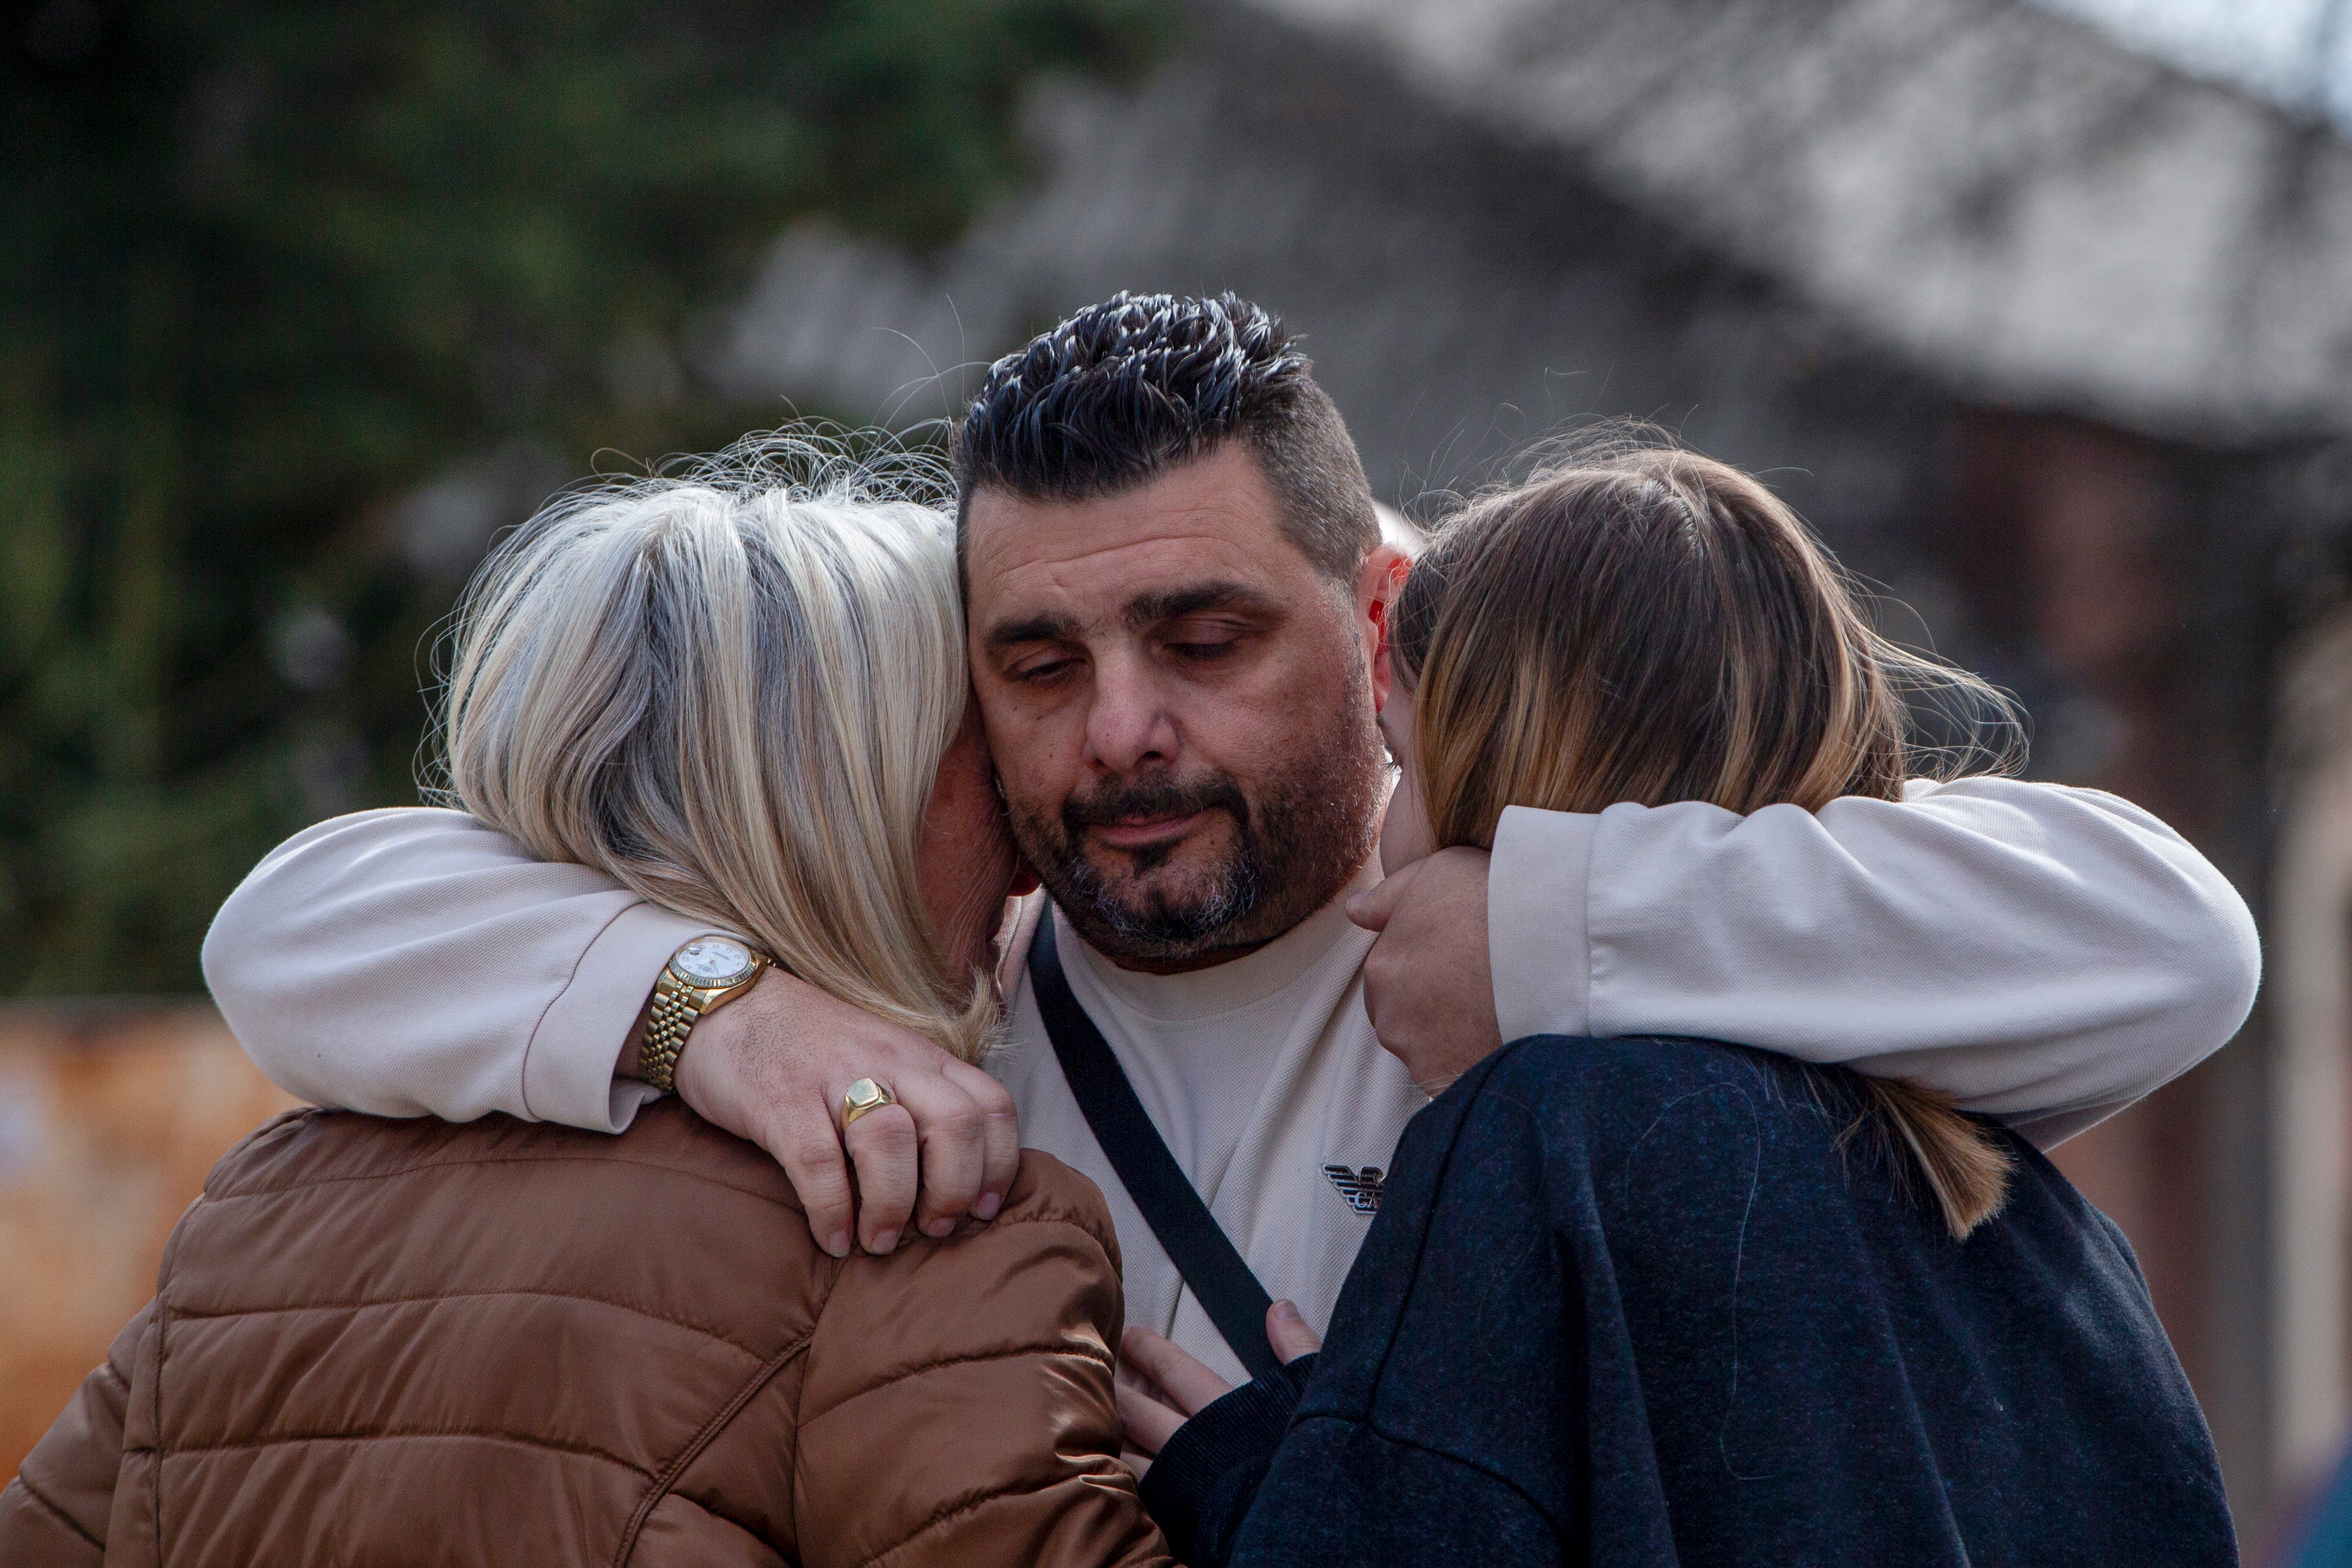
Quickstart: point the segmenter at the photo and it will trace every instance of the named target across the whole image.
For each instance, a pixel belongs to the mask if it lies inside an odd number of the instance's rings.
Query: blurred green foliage
[[[414,800],[425,640],[487,534],[610,449],[639,459],[718,444],[781,410],[731,406],[681,367],[680,339],[732,299],[777,232],[810,213],[919,246],[944,241],[1020,169],[1012,114],[1034,72],[1134,68],[1157,41],[1149,0],[432,0],[324,5],[246,0],[45,0],[10,8],[0,168],[0,993],[193,989],[201,934],[222,896],[273,841],[325,811]]]

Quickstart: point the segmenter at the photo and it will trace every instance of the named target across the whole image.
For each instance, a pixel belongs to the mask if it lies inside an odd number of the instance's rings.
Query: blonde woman
[[[2022,1138],[1906,1086],[1712,1041],[1528,1039],[1496,1051],[1466,1023],[1459,1039],[1399,1052],[1437,1101],[1409,1127],[1387,1178],[1387,1199],[1340,1296],[1325,1348],[1235,1393],[1164,1340],[1130,1333],[1128,1352],[1171,1403],[1125,1391],[1131,1440],[1157,1454],[1144,1490],[1176,1549],[1192,1563],[1607,1563],[1618,1568],[1705,1564],[2233,1563],[2232,1533],[2209,1434],[2122,1236]],[[1980,682],[1906,654],[1874,633],[1829,557],[1769,491],[1725,465],[1672,449],[1626,445],[1576,460],[1468,509],[1414,568],[1393,620],[1394,688],[1381,719],[1403,773],[1381,840],[1392,880],[1434,852],[1487,850],[1511,807],[1586,813],[1705,800],[1743,820],[1865,795],[1896,800],[1927,763],[1908,731],[1907,694],[2000,706]],[[1277,1303],[1269,1337],[1295,1354],[1314,1338]],[[1803,985],[1807,956],[1792,947],[1782,983]],[[1869,1006],[1898,1015],[1908,998],[1893,990]]]
[[[845,1260],[820,1250],[777,1164],[665,1099],[617,1138],[494,1115],[463,1125],[302,1111],[267,1125],[226,1156],[173,1238],[157,1292],[0,1500],[0,1559],[11,1563],[557,1563],[1142,1564],[1167,1561],[1119,1461],[1110,1353],[1122,1319],[1116,1241],[1098,1190],[1047,1155],[1024,1153],[997,1222]],[[575,876],[591,867],[713,933],[682,952],[636,1051],[647,1078],[673,1061],[680,1027],[776,966],[976,1061],[996,1027],[989,944],[1015,870],[967,692],[951,526],[915,463],[866,470],[805,447],[749,448],[686,475],[580,492],[539,518],[486,568],[461,614],[445,723],[448,800]],[[885,1096],[852,1091],[845,1121]]]

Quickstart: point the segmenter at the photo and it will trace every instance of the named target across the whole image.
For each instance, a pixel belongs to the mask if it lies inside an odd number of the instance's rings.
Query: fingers
[[[1185,1416],[1191,1415],[1231,1391],[1231,1385],[1211,1369],[1162,1336],[1139,1329],[1129,1329],[1122,1339],[1121,1356],[1164,1392]]]
[[[970,1211],[982,1220],[994,1218],[1017,1176],[1020,1160],[1020,1130],[1016,1107],[1009,1090],[983,1070],[949,1058],[947,1074],[971,1095],[982,1117],[982,1178],[980,1194]]]
[[[1382,880],[1370,890],[1351,899],[1346,906],[1346,913],[1350,921],[1364,929],[1378,932],[1385,929],[1399,902],[1404,895],[1423,862],[1418,862]]]
[[[1143,1456],[1155,1456],[1185,1419],[1185,1416],[1129,1385],[1122,1383],[1117,1387],[1118,1409],[1125,1428],[1127,1445]],[[1129,1463],[1139,1478],[1148,1467],[1148,1460],[1142,1465]]]
[[[910,1121],[919,1155],[920,1193],[914,1218],[922,1233],[936,1238],[950,1234],[961,1218],[973,1208],[980,1193],[983,1174],[983,1119],[970,1092],[940,1071],[908,1074],[892,1086]],[[880,1116],[879,1111],[857,1124]],[[861,1192],[866,1191],[861,1167]]]
[[[1117,1397],[1129,1450],[1121,1458],[1139,1478],[1149,1469],[1149,1456],[1155,1456],[1187,1418],[1231,1390],[1224,1379],[1161,1335],[1130,1327],[1122,1337]],[[1274,1302],[1267,1313],[1267,1330],[1275,1349],[1285,1364],[1319,1350],[1321,1342],[1293,1303],[1286,1300]],[[1145,1380],[1167,1397],[1157,1397],[1141,1384]]]
[[[1321,1345],[1320,1338],[1303,1318],[1295,1304],[1286,1300],[1274,1301],[1268,1311],[1266,1323],[1269,1339],[1279,1359],[1286,1364],[1302,1356],[1318,1352]]]
[[[803,1206],[812,1236],[822,1249],[835,1258],[846,1257],[850,1247],[855,1205],[848,1164],[829,1109],[803,1103],[794,1115],[780,1113],[763,1118],[754,1140],[782,1166]]]
[[[936,1061],[937,1072],[914,1074],[897,1092],[915,1121],[920,1141],[922,1189],[915,1220],[923,1233],[936,1238],[950,1235],[965,1215],[991,1220],[999,1211],[1019,1168],[1018,1115],[1009,1092],[982,1071],[941,1053]]]
[[[912,1212],[917,1199],[919,1145],[915,1123],[903,1105],[886,1105],[863,1116],[847,1129],[843,1140],[856,1172],[858,1204],[856,1226],[861,1246],[869,1253],[885,1256],[896,1249]]]
[[[771,969],[746,996],[712,1013],[696,1027],[676,1073],[679,1097],[712,1124],[758,1143],[784,1166],[806,1208],[813,1237],[832,1256],[845,1256],[855,1236],[871,1250],[918,1223],[930,1235],[944,1235],[965,1212],[986,1219],[999,1212],[1019,1169],[1019,1125],[1012,1096],[993,1079],[908,1029],[872,1017],[780,970]],[[843,1091],[860,1077],[873,1077],[899,1097],[900,1110],[871,1113],[856,1124],[848,1158],[837,1120]],[[859,1216],[856,1208],[878,1203],[877,1211]]]

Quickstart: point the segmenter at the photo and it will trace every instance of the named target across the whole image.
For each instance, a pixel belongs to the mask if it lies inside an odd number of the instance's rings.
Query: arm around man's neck
[[[205,974],[224,1016],[262,1071],[288,1092],[322,1106],[464,1122],[493,1112],[618,1134],[656,1092],[626,1074],[628,1048],[654,986],[674,952],[709,925],[660,908],[593,869],[536,861],[513,841],[462,812],[413,807],[354,814],[313,826],[269,854],[223,906],[205,944]],[[866,1075],[891,1085],[903,1109],[862,1118],[849,1141],[864,1200],[855,1224],[868,1250],[887,1251],[909,1223],[940,1234],[965,1213],[992,1218],[1018,1165],[1018,1124],[1011,1097],[992,1079],[907,1029],[866,1015],[781,972],[771,971],[752,993],[698,1023],[677,1068],[681,1096],[709,1121],[765,1147],[793,1177],[818,1242],[837,1255],[848,1249],[853,1196],[835,1114],[844,1089]]]
[[[257,1064],[281,1089],[320,1104],[384,1115],[468,1120],[493,1112],[613,1133],[624,1129],[652,1091],[614,1078],[614,1066],[651,987],[677,946],[707,927],[649,904],[598,871],[535,861],[511,841],[463,812],[412,807],[359,813],[315,824],[270,852],[224,904],[204,945],[204,972],[223,1015]]]
[[[1729,1040],[1917,1082],[2007,1123],[2047,1148],[2175,1078],[2228,1041],[2248,1013],[2260,976],[2259,939],[2243,899],[2204,857],[2154,816],[2103,791],[1982,778],[1944,786],[1916,785],[1903,802],[1845,798],[1814,813],[1780,806],[1743,817],[1704,804],[1614,807],[1595,816],[1507,810],[1493,853],[1487,912],[1499,1034],[1685,1035]]]

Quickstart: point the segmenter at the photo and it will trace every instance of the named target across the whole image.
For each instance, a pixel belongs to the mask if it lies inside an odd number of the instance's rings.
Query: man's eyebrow
[[[984,638],[985,646],[993,651],[1031,643],[1067,639],[1077,632],[1077,621],[1066,615],[1045,612],[1018,621],[1001,622],[990,628]]]
[[[1222,580],[1141,594],[1129,602],[1122,618],[1129,631],[1139,631],[1152,624],[1213,610],[1232,609],[1265,613],[1279,611],[1279,601],[1261,591],[1238,583]]]

